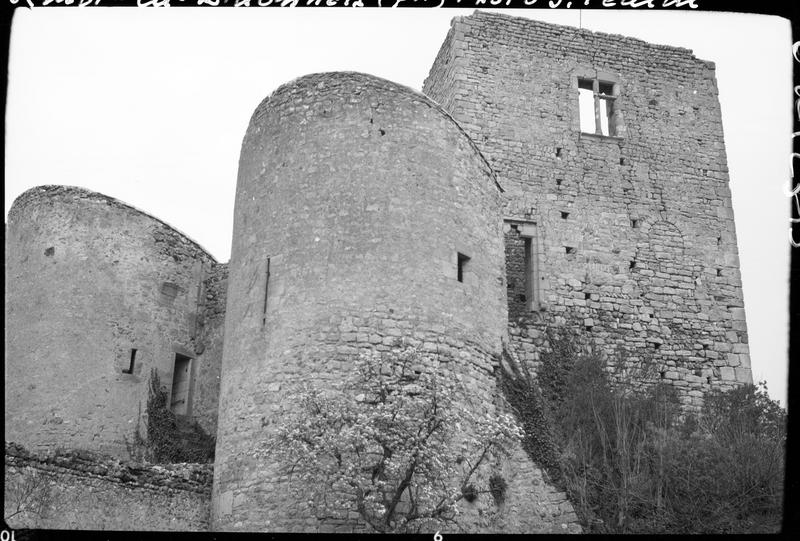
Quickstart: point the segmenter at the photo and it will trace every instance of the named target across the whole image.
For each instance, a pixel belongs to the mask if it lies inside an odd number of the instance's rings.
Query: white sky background
[[[42,184],[77,185],[115,197],[166,221],[203,245],[221,262],[229,259],[235,189],[240,145],[251,114],[260,101],[282,83],[311,72],[349,70],[370,73],[419,90],[455,16],[472,14],[473,9],[145,9],[129,8],[51,9],[15,10],[10,48],[6,133],[5,212],[24,190]],[[783,191],[788,181],[791,123],[791,42],[789,21],[775,17],[741,14],[588,10],[582,12],[582,27],[692,49],[697,57],[716,62],[739,246],[754,380],[767,379],[771,397],[785,405],[788,338],[789,200]],[[579,25],[579,10],[497,10],[501,12],[574,26]]]

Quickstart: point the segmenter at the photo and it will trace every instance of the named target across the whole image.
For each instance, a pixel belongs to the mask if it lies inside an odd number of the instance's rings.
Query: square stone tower
[[[457,120],[487,158],[505,191],[505,226],[509,330],[516,352],[535,367],[546,328],[567,329],[605,353],[616,374],[647,380],[669,379],[679,390],[684,405],[698,407],[705,391],[752,381],[735,231],[714,64],[697,58],[687,49],[651,44],[645,41],[478,11],[471,16],[455,18],[422,90],[442,105]]]

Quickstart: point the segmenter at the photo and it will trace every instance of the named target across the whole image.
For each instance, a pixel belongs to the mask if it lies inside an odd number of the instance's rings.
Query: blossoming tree
[[[323,390],[308,385],[285,409],[287,415],[271,436],[265,450],[289,473],[294,497],[306,504],[313,516],[365,524],[379,532],[407,532],[432,531],[455,525],[461,499],[471,499],[480,491],[473,484],[477,472],[490,467],[493,459],[508,452],[510,445],[521,438],[521,429],[509,414],[493,413],[496,408],[466,408],[468,394],[447,366],[455,362],[443,363],[412,349],[404,353],[381,356],[366,353],[358,358],[348,379]]]

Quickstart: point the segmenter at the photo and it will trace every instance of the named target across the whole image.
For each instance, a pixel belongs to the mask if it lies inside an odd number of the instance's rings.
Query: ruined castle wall
[[[227,291],[228,269],[227,264],[212,264],[205,276],[201,292],[203,308],[202,324],[196,346],[197,360],[192,401],[192,416],[209,435],[216,435],[217,429],[218,401],[221,376],[221,367],[225,321],[225,311],[227,299]]]
[[[18,445],[6,443],[4,497],[4,519],[14,529],[26,528],[76,530],[155,531],[208,531],[212,466],[208,464],[177,464],[164,466],[124,463],[105,456],[83,451],[64,451],[56,453],[32,453]]]
[[[482,12],[455,20],[423,90],[447,108],[484,153],[505,190],[505,200],[510,328],[519,355],[535,365],[545,328],[572,329],[609,352],[609,361],[632,368],[640,362],[652,378],[669,380],[680,389],[685,404],[697,406],[705,390],[751,381],[747,335],[721,119],[713,64],[694,57],[689,50],[650,44],[635,39],[592,32]],[[580,130],[578,78],[593,78],[618,84],[616,136],[585,134]],[[537,267],[535,274],[522,263],[522,233],[531,238]],[[522,286],[529,272],[540,303],[533,310]]]
[[[357,524],[321,524],[290,497],[276,464],[253,456],[280,419],[279,410],[289,405],[302,382],[324,387],[326,381],[341,381],[348,373],[355,355],[363,351],[391,352],[416,346],[452,364],[473,399],[467,407],[494,408],[493,356],[499,355],[506,320],[500,191],[488,166],[457,125],[425,96],[393,83],[362,74],[332,73],[307,76],[281,87],[256,109],[243,143],[238,180],[229,285],[212,514],[214,529],[315,531],[332,527],[347,530]],[[463,269],[463,282],[457,279],[457,253],[470,257]]]
[[[159,371],[162,383],[170,387],[176,351],[194,358],[202,278],[215,261],[196,244],[162,222],[112,198],[78,188],[56,186],[32,188],[16,200],[9,214],[6,243],[6,331],[5,438],[34,449],[58,447],[91,449],[125,457],[137,427],[142,435],[146,431],[140,418],[146,407],[149,374],[153,367]],[[130,369],[132,350],[136,350],[132,373],[125,373]]]

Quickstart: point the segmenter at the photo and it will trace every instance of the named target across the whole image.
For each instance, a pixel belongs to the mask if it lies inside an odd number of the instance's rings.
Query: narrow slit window
[[[133,348],[131,350],[130,357],[129,366],[127,369],[123,369],[122,372],[126,374],[133,374],[134,369],[135,365],[135,361],[136,357],[137,349]]]
[[[265,283],[264,300],[263,304],[262,319],[262,327],[266,325],[267,309],[267,304],[269,289],[270,272],[270,268],[271,258],[267,258],[266,264]]]
[[[464,281],[464,276],[470,257],[467,256],[461,253],[457,253],[457,279],[460,283]]]

